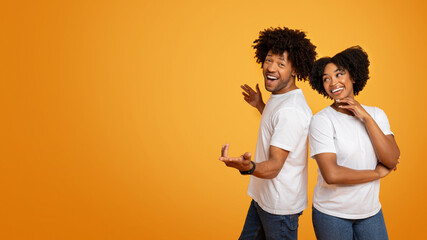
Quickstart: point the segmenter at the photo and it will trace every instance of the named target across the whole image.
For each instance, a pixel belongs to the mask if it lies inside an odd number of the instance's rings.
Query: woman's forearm
[[[315,156],[317,162],[321,173],[324,180],[329,184],[359,184],[374,181],[386,176],[389,174],[390,170],[381,164],[377,164],[376,168],[372,170],[358,170],[338,165],[337,162],[335,153],[322,153]]]
[[[340,166],[337,166],[333,169],[329,169],[323,173],[321,170],[324,180],[329,184],[359,184],[369,182],[380,179],[380,175],[374,170],[356,170]]]
[[[369,135],[374,148],[376,154],[379,161],[392,170],[397,165],[400,155],[400,151],[392,135],[384,135],[384,134],[375,121],[372,117],[368,117],[370,118],[365,119],[365,124],[367,131]]]

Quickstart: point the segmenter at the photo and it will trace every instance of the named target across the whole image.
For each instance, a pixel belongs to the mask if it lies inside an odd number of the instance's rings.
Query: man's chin
[[[274,90],[274,88],[266,86],[265,85],[265,90],[269,92],[273,92]]]

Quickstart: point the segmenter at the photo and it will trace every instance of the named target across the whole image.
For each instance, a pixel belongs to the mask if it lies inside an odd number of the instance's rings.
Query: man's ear
[[[297,74],[295,69],[293,69],[291,73],[292,78],[293,77],[296,77]]]

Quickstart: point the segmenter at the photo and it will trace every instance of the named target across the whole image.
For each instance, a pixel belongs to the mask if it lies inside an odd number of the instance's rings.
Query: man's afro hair
[[[285,27],[269,28],[259,33],[259,38],[254,41],[254,45],[252,46],[255,50],[255,56],[257,63],[263,64],[268,52],[271,50],[273,54],[278,54],[282,55],[285,51],[288,52],[288,58],[292,64],[296,71],[297,80],[307,80],[317,55],[315,50],[316,48],[307,37],[305,33],[299,30],[293,30]]]

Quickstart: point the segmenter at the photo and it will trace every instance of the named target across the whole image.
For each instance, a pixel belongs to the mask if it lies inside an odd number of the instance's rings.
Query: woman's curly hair
[[[337,67],[345,69],[349,72],[351,79],[355,82],[353,85],[353,92],[355,96],[364,88],[369,78],[369,66],[370,64],[367,53],[359,46],[353,46],[337,54],[333,57],[326,57],[318,59],[314,64],[309,78],[309,82],[312,88],[327,98],[331,98],[326,92],[324,88],[323,81],[323,76],[326,65],[330,63],[334,63]]]
[[[254,45],[252,46],[255,50],[255,56],[257,63],[263,64],[268,53],[271,50],[273,54],[278,54],[282,55],[286,50],[288,53],[288,60],[293,64],[291,65],[295,68],[297,80],[306,80],[309,75],[317,54],[315,50],[316,48],[307,37],[305,33],[299,30],[293,30],[285,27],[269,28],[259,33],[259,38],[254,41]]]

